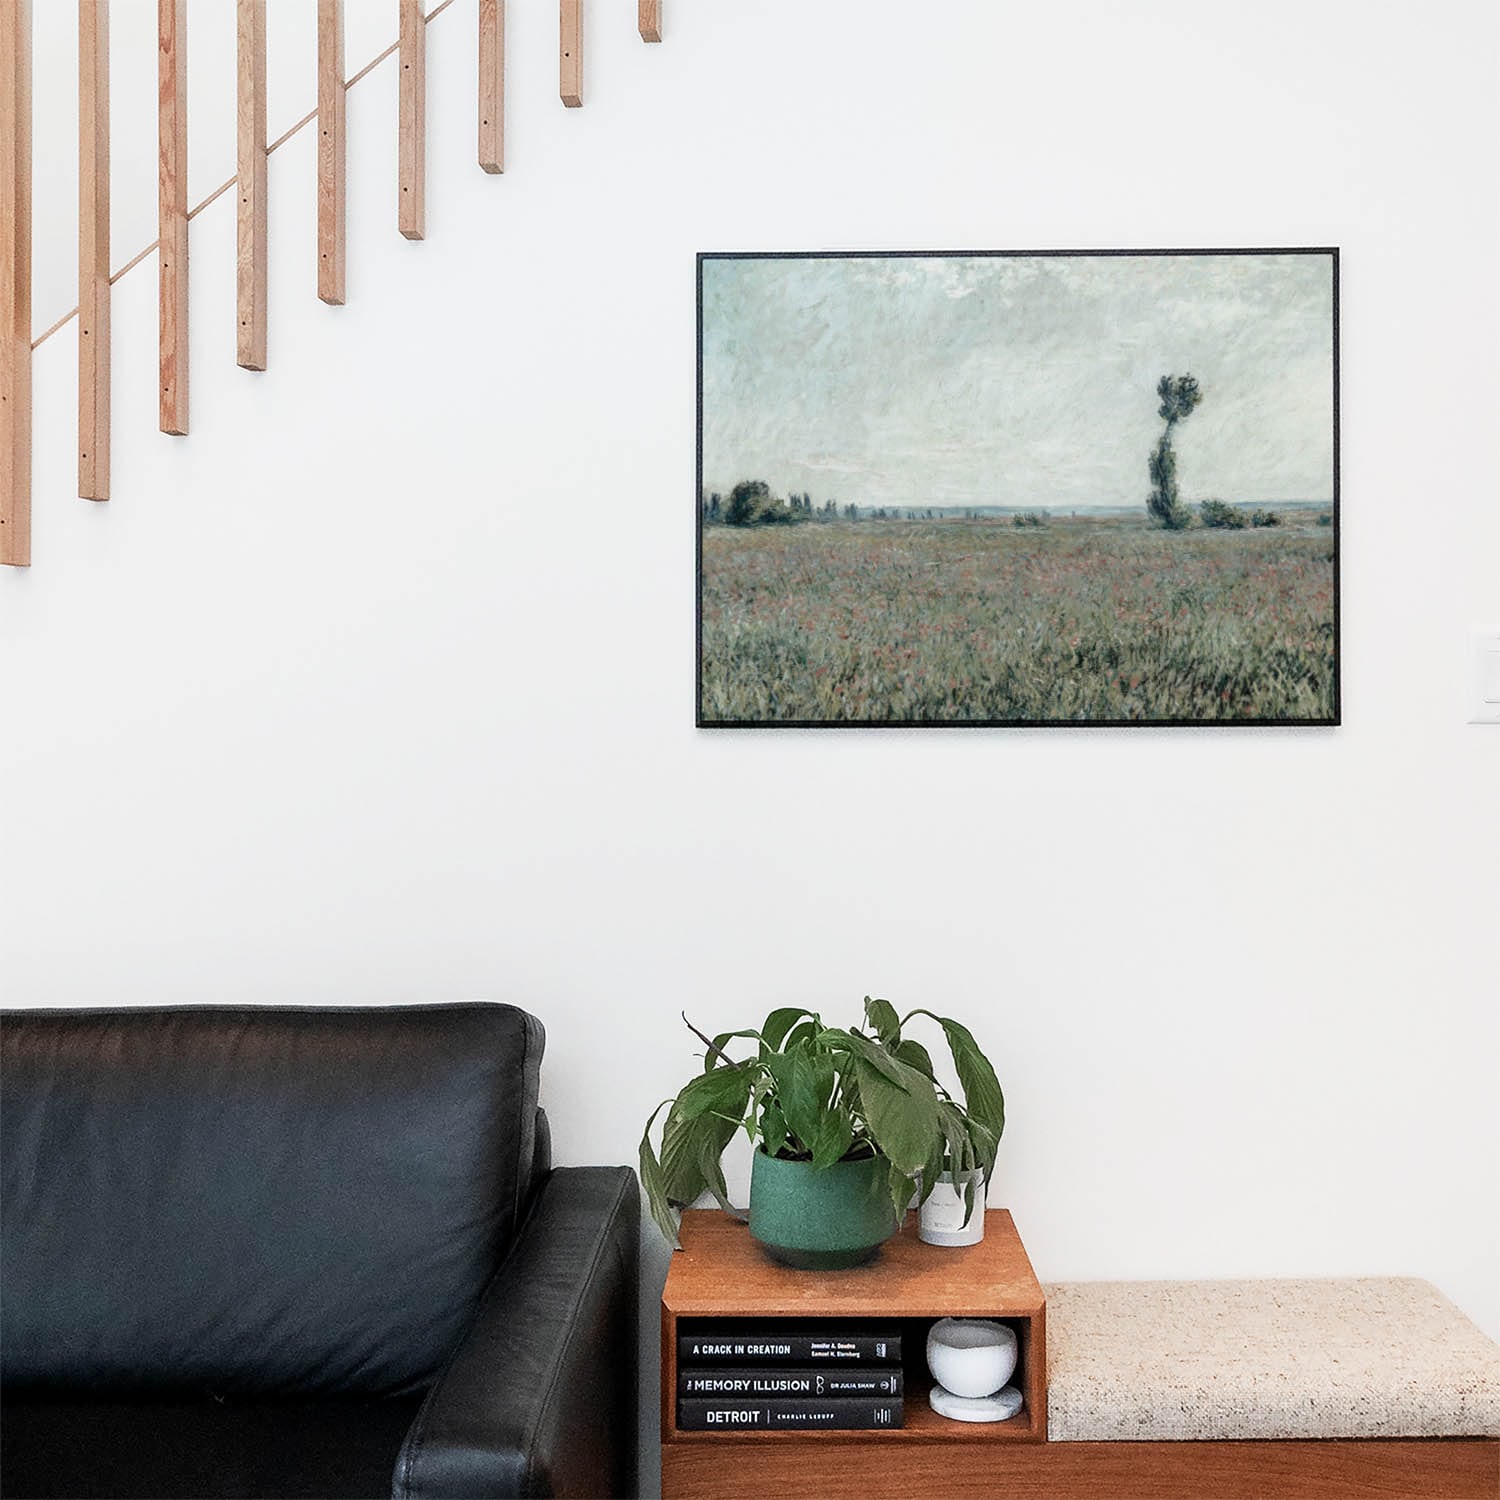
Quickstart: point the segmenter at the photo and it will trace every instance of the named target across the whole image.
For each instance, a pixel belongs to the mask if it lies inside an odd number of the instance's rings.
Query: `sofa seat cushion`
[[[1500,1350],[1431,1285],[1421,1280],[1402,1278],[1064,1283],[1047,1286],[1048,1429],[1052,1441],[1390,1438],[1500,1435]]]
[[[272,1497],[370,1500],[391,1494],[396,1457],[423,1398],[417,1395],[387,1400],[290,1402],[190,1400],[163,1402],[6,1402],[3,1414],[3,1495],[23,1500],[153,1497]]]

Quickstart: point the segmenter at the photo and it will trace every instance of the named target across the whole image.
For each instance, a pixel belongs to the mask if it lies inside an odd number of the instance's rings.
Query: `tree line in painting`
[[[704,492],[701,497],[702,518],[708,525],[749,526],[786,525],[807,522],[825,523],[839,521],[937,519],[937,512],[931,508],[876,507],[842,504],[834,498],[815,505],[810,494],[792,492],[783,500],[773,494],[770,485],[763,480],[744,480],[733,486],[727,497],[718,491]]]
[[[704,523],[710,526],[781,526],[840,520],[972,520],[985,511],[1003,510],[1018,528],[1047,525],[1047,511],[988,506],[978,507],[843,504],[832,498],[815,505],[811,495],[794,491],[781,500],[763,478],[744,478],[725,496],[718,490],[706,490],[698,497]],[[1146,499],[1146,513],[1163,531],[1185,531],[1196,522],[1214,531],[1238,531],[1282,525],[1281,513],[1258,506],[1252,510],[1218,499],[1204,499],[1196,513],[1182,500],[1178,485],[1178,456],[1172,442],[1178,424],[1191,416],[1203,400],[1203,390],[1192,375],[1164,375],[1157,384],[1158,414],[1166,423],[1146,465],[1152,488]],[[1333,525],[1332,511],[1322,511],[1318,525]]]
[[[790,493],[784,500],[775,496],[766,481],[756,480],[736,484],[727,497],[720,491],[704,492],[700,498],[702,518],[707,526],[746,527],[881,521],[930,522],[1006,519],[1017,529],[1046,527],[1054,516],[1046,510],[1018,510],[1008,507],[941,507],[863,506],[831,499],[816,504],[808,493]],[[1173,498],[1171,522],[1157,521],[1164,530],[1183,530],[1195,524],[1208,529],[1238,530],[1283,526],[1283,514],[1259,506],[1248,509],[1213,498],[1198,503],[1197,512]],[[1321,510],[1316,524],[1331,526],[1331,511]],[[1078,519],[1077,511],[1056,513],[1065,518]]]
[[[704,524],[736,527],[870,521],[925,521],[978,518],[985,512],[1003,511],[1017,528],[1040,527],[1048,523],[1048,512],[989,506],[963,507],[864,506],[830,497],[817,504],[807,491],[778,498],[764,479],[744,479],[727,492],[705,491],[699,497]],[[1259,506],[1249,510],[1213,497],[1198,503],[1197,515],[1180,497],[1173,437],[1178,424],[1190,416],[1204,398],[1199,382],[1190,375],[1162,377],[1158,384],[1159,414],[1166,424],[1147,460],[1151,487],[1145,507],[1152,524],[1169,531],[1183,531],[1196,524],[1217,530],[1263,529],[1283,525],[1282,515]],[[1331,525],[1331,511],[1318,516],[1318,524]]]

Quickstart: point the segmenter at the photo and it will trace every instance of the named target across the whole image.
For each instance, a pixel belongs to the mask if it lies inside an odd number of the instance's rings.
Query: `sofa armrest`
[[[640,1204],[635,1175],[627,1168],[557,1168],[546,1179],[507,1259],[486,1290],[473,1323],[426,1398],[397,1459],[393,1492],[398,1500],[463,1500],[467,1497],[627,1496],[634,1493],[638,1406],[637,1314]]]

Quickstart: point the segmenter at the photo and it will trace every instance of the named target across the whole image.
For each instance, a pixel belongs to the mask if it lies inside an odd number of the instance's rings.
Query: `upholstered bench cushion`
[[[1048,1437],[1065,1441],[1385,1438],[1500,1435],[1500,1350],[1429,1284],[1416,1278],[1054,1284],[1047,1287]]]

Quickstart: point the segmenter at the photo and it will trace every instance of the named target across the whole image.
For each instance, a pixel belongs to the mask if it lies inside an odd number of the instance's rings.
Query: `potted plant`
[[[726,1032],[711,1039],[685,1021],[706,1047],[702,1072],[651,1114],[640,1145],[640,1173],[653,1217],[676,1245],[679,1209],[708,1191],[731,1213],[720,1157],[742,1128],[754,1146],[750,1197],[750,1231],[779,1261],[805,1268],[836,1268],[867,1261],[898,1226],[915,1193],[920,1202],[945,1170],[967,1183],[966,1218],[975,1211],[976,1183],[988,1179],[1004,1124],[1004,1100],[994,1070],[965,1026],[921,1008],[900,1017],[888,1001],[865,997],[863,1027],[828,1027],[817,1013],[793,1006],[772,1011],[760,1028]],[[943,1031],[963,1095],[956,1098],[938,1081],[928,1049],[902,1031],[916,1017],[927,1017]],[[659,1156],[652,1143],[652,1127],[665,1109]]]

